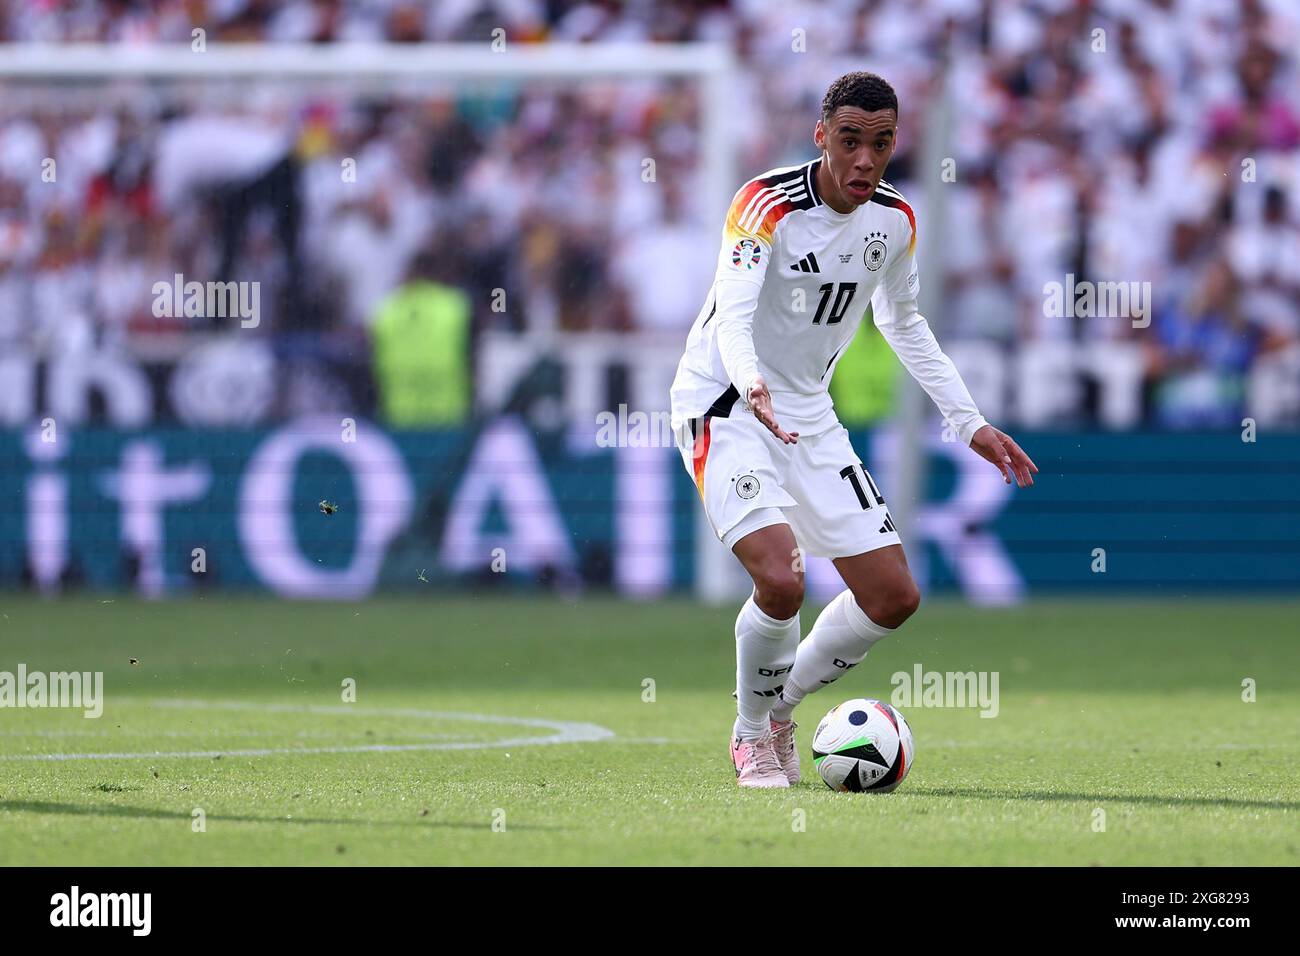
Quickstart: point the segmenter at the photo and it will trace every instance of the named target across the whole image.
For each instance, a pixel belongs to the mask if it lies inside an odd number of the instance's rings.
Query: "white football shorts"
[[[851,445],[848,432],[837,420],[828,428],[814,434],[800,434],[796,445],[783,444],[738,400],[723,414],[713,414],[679,424],[677,440],[687,472],[695,483],[714,532],[729,550],[744,536],[763,527],[784,522],[789,524],[804,554],[832,558],[846,557],[901,543],[882,495]]]

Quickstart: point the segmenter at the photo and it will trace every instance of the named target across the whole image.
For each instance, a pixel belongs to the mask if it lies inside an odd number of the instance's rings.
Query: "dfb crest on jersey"
[[[887,237],[884,233],[874,232],[865,237],[867,244],[864,251],[864,260],[866,267],[869,271],[878,271],[886,261],[887,248],[884,241]]]
[[[746,238],[741,240],[733,247],[732,256],[732,262],[735,267],[747,270],[753,269],[759,263],[761,255],[761,247],[752,239]]]
[[[757,478],[752,474],[745,474],[735,479],[736,494],[744,499],[753,499],[759,492],[760,488],[760,484]]]

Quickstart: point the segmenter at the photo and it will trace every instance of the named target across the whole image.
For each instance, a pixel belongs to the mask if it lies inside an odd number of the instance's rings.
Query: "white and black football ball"
[[[889,704],[875,699],[852,699],[832,709],[818,725],[812,741],[814,763],[821,777],[831,789],[842,792],[890,792],[902,782],[911,768],[914,755],[914,740],[910,728],[901,713]]]

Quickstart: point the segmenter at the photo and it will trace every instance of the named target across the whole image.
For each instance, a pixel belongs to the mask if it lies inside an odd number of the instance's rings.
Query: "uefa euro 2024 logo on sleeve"
[[[759,264],[761,253],[761,248],[754,240],[746,238],[741,240],[734,246],[732,254],[732,262],[735,267],[749,271]]]

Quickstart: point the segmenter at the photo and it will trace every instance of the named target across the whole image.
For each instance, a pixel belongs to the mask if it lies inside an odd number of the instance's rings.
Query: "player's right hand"
[[[756,376],[747,389],[746,401],[749,408],[758,419],[773,435],[786,444],[797,443],[799,432],[787,432],[780,427],[775,418],[770,393],[762,376]]]

